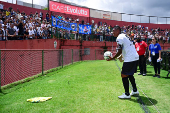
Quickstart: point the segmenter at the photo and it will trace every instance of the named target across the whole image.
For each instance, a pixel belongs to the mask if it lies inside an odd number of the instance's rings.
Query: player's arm
[[[120,63],[121,62],[125,61],[123,59],[122,53],[119,57],[116,58],[119,59]]]
[[[117,51],[117,52],[114,57],[113,55],[113,58],[109,57],[109,59],[107,59],[107,61],[114,60],[122,54],[122,45],[118,44]]]

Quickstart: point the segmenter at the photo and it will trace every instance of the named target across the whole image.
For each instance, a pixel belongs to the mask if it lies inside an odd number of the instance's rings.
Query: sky
[[[66,0],[66,1],[74,3],[91,8],[101,10],[113,12],[125,13],[127,13],[122,15],[122,19],[123,21],[136,22],[148,23],[149,21],[149,17],[142,16],[140,17],[134,15],[142,15],[151,16],[166,17],[170,17],[170,0]],[[164,18],[158,18],[158,22],[157,19],[157,17],[151,17],[150,20],[151,23],[166,24],[166,19]],[[47,0],[34,0],[34,3],[40,5],[44,6],[47,5]],[[16,0],[1,0],[3,1],[7,1],[11,3],[16,3]],[[32,3],[32,0],[20,0],[28,3]],[[170,18],[168,18],[167,21],[168,24],[170,24]],[[136,14],[130,16],[125,14]]]

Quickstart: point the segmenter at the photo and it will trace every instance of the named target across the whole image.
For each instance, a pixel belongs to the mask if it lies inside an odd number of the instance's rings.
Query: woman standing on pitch
[[[153,75],[153,77],[157,77],[160,78],[160,68],[161,54],[161,50],[162,50],[160,45],[157,41],[155,37],[153,37],[152,40],[152,44],[150,44],[149,49],[149,59],[151,59],[154,66],[155,75]]]

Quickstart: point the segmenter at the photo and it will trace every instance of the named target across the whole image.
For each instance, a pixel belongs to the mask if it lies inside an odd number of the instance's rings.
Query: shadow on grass
[[[160,77],[166,79],[170,79],[170,77]]]
[[[155,74],[147,74],[147,76],[153,76]]]
[[[132,98],[128,100],[131,101],[142,104],[143,105],[150,106],[155,105],[159,102],[158,101],[152,98],[148,98],[143,96],[138,96],[140,97],[136,97],[135,99]],[[150,101],[151,101],[151,102],[150,103]]]
[[[0,96],[6,95],[8,93],[0,92]]]
[[[147,71],[147,73],[152,73],[152,71]]]

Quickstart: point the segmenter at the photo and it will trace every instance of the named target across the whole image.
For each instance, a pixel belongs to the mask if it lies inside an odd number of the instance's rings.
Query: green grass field
[[[3,93],[0,93],[0,113],[30,113],[34,112],[39,113],[101,113],[142,113],[144,112],[137,101],[135,96],[128,100],[121,100],[117,97],[123,93],[124,93],[120,72],[117,66],[115,61],[108,62],[103,60],[102,61],[96,60],[98,61],[87,61],[76,63],[72,65],[64,67],[64,68],[54,72],[49,73],[45,76],[42,76],[31,81],[26,83],[20,84],[12,88],[3,90],[2,89]],[[153,73],[153,68],[150,66],[148,66],[148,76],[145,77],[135,74],[136,81],[139,88],[140,95],[143,100],[148,107],[151,112],[157,112],[155,109],[142,92],[143,91],[160,111],[166,113],[170,111],[170,93],[169,86],[170,88],[170,83],[169,79],[163,78],[155,78],[151,76]],[[28,99],[33,97],[52,97],[52,99],[48,101],[40,103],[32,103],[25,101]],[[167,72],[165,71],[161,71],[161,75],[166,76]],[[118,65],[121,67],[123,64],[117,61]]]

